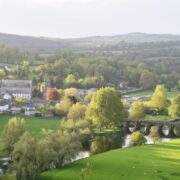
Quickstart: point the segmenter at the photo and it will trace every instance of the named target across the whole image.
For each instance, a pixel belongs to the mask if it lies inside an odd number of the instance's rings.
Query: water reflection
[[[122,143],[122,148],[125,148],[130,146],[130,135],[126,135],[124,138],[123,145]],[[146,137],[145,135],[146,141],[147,139],[146,144],[154,144],[154,143],[151,137],[147,136]],[[158,140],[162,142],[166,142],[172,139],[169,138],[161,138]]]
[[[122,140],[120,135],[112,135],[108,137],[107,136],[103,136],[95,137],[92,142],[90,148],[90,155],[92,155],[100,153],[113,149],[120,148],[122,144]]]

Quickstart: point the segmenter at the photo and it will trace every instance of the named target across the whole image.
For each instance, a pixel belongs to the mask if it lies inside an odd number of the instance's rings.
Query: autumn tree
[[[131,106],[130,109],[129,118],[134,120],[143,119],[145,117],[145,113],[144,106],[142,100],[137,100],[139,101],[134,101]]]
[[[102,88],[95,94],[94,95],[90,104],[87,110],[86,114],[87,118],[90,118],[93,122],[98,127],[101,129],[104,127],[108,128],[109,127],[115,127],[121,125],[122,125],[123,120],[124,116],[124,109],[123,105],[121,101],[121,93],[113,88],[107,87],[106,88]]]
[[[49,101],[58,100],[59,99],[59,95],[58,91],[54,88],[49,88],[47,91],[46,95],[46,99]]]

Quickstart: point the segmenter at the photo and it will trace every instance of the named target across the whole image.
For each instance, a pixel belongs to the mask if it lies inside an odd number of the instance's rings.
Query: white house
[[[4,112],[9,110],[9,105],[7,104],[3,105],[0,105],[0,112]]]
[[[21,108],[17,107],[12,107],[11,109],[11,113],[14,115],[20,114],[21,112]]]
[[[18,98],[16,97],[21,97],[25,98],[26,101],[29,101],[31,99],[32,87],[32,81],[30,80],[2,80],[1,85],[0,91],[1,93],[6,92],[10,94],[12,94],[13,97]],[[6,94],[6,98],[10,98],[7,96]]]
[[[12,100],[13,98],[13,96],[12,95],[8,93],[4,93],[2,96],[3,99],[6,100]]]

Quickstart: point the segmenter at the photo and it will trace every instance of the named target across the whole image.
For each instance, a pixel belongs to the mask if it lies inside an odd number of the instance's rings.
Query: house
[[[9,109],[9,104],[1,104],[0,107],[0,112],[7,112]]]
[[[6,157],[8,158],[4,158],[0,159],[0,176],[1,176],[5,173],[12,162],[12,161],[11,157]],[[0,177],[0,179],[1,179],[1,178]]]
[[[31,109],[31,111],[36,109],[35,105],[33,104],[35,103],[26,103],[24,107],[25,110],[30,111]]]
[[[21,108],[17,107],[11,107],[11,114],[16,115],[21,113]]]
[[[85,96],[89,94],[93,94],[97,92],[99,90],[96,88],[92,88],[88,89],[79,89],[78,92],[77,100],[81,102],[83,101]]]
[[[12,95],[8,93],[4,93],[3,98],[5,100],[12,100],[13,98],[13,96]]]
[[[21,97],[25,98],[26,101],[29,101],[31,99],[32,91],[32,81],[30,80],[3,80],[1,81],[1,85],[0,92],[3,93],[7,93],[11,94],[14,98]],[[6,98],[10,97],[6,95]]]
[[[41,113],[35,110],[25,110],[24,115],[27,116],[33,117],[37,115],[41,116],[40,115]]]

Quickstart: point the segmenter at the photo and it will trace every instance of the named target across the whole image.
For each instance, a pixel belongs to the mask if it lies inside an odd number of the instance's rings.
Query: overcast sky
[[[162,33],[180,34],[180,0],[0,0],[0,32],[17,34],[39,36],[57,37],[61,38],[80,37],[96,35],[111,35],[128,33],[133,32]]]

